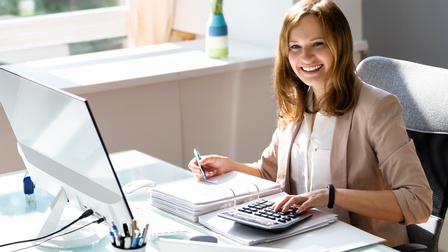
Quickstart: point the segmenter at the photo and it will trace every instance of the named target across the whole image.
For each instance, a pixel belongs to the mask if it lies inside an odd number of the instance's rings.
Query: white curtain
[[[168,42],[169,40],[173,24],[175,8],[175,0],[127,0],[128,10],[128,47],[133,47]]]

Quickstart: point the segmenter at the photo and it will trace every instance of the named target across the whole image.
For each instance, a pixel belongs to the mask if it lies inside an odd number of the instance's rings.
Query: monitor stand
[[[94,223],[88,226],[69,234],[54,238],[43,243],[41,242],[49,238],[36,241],[35,243],[42,247],[46,247],[66,249],[83,247],[88,246],[92,247],[110,234],[107,225]],[[45,214],[47,217],[37,237],[41,237],[52,233],[77,219],[82,214],[78,211],[75,211],[75,209],[70,207],[66,208],[68,205],[66,196],[62,186],[58,193],[50,205]],[[86,218],[78,221],[73,225],[54,235],[55,236],[72,231],[87,224],[93,220],[89,218]],[[68,211],[72,210],[76,214],[70,214],[70,219],[62,219],[62,215],[64,210]]]

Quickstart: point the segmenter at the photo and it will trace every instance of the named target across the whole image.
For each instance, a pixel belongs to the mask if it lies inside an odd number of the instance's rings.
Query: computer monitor
[[[133,217],[110,159],[89,106],[87,100],[59,89],[26,78],[1,67],[0,72],[0,101],[17,140],[18,149],[32,179],[37,186],[56,196],[56,200],[72,206],[82,211],[92,209],[97,217],[105,217],[106,223],[110,225],[112,221],[117,224],[130,223]],[[55,231],[47,229],[56,228],[47,226],[41,232]]]

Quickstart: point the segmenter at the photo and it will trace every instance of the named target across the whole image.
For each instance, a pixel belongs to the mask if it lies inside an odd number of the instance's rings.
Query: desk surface
[[[39,223],[44,220],[46,211],[52,200],[53,196],[36,187],[34,204],[25,200],[22,190],[22,181],[26,171],[17,172],[0,175],[0,223],[2,223],[2,228],[0,228],[0,244],[21,240],[28,239],[36,237],[38,230],[41,226]],[[190,172],[183,169],[137,151],[128,151],[112,154],[111,158],[121,183],[124,184],[138,178],[145,178],[153,180],[157,183],[161,183],[192,176]],[[306,236],[313,235],[314,230],[297,237],[293,237],[280,241],[260,245],[264,247],[295,249],[299,249],[304,252],[311,251],[315,251],[319,247],[314,247],[310,244],[306,244],[307,239]],[[187,239],[192,236],[207,234],[217,235],[210,232],[198,224],[192,223],[188,225],[190,232],[187,236],[178,238]],[[109,243],[108,239],[103,239],[94,246],[76,251],[112,251],[112,247]],[[334,236],[341,235],[337,232],[348,227],[353,228],[343,222],[338,222],[320,230],[336,234]],[[385,252],[394,250],[382,245],[376,244],[374,245],[354,250],[352,250],[358,252],[362,251],[373,252],[380,251]],[[232,244],[231,240],[218,236],[219,243]],[[146,251],[158,251],[152,246],[147,246]],[[17,249],[30,245],[25,243],[14,248]],[[73,209],[66,209],[69,215],[73,216]],[[25,251],[43,251],[35,248],[33,248]],[[163,169],[163,173],[157,171]],[[7,249],[14,249],[11,246]]]

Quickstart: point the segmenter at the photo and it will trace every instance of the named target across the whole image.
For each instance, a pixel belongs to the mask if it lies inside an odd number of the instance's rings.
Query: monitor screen
[[[94,119],[87,100],[59,89],[42,84],[18,75],[0,67],[0,102],[17,139],[18,147],[30,176],[37,186],[56,196],[62,189],[70,204],[82,211],[92,209],[97,217],[106,217],[106,223],[131,223],[132,215]]]

